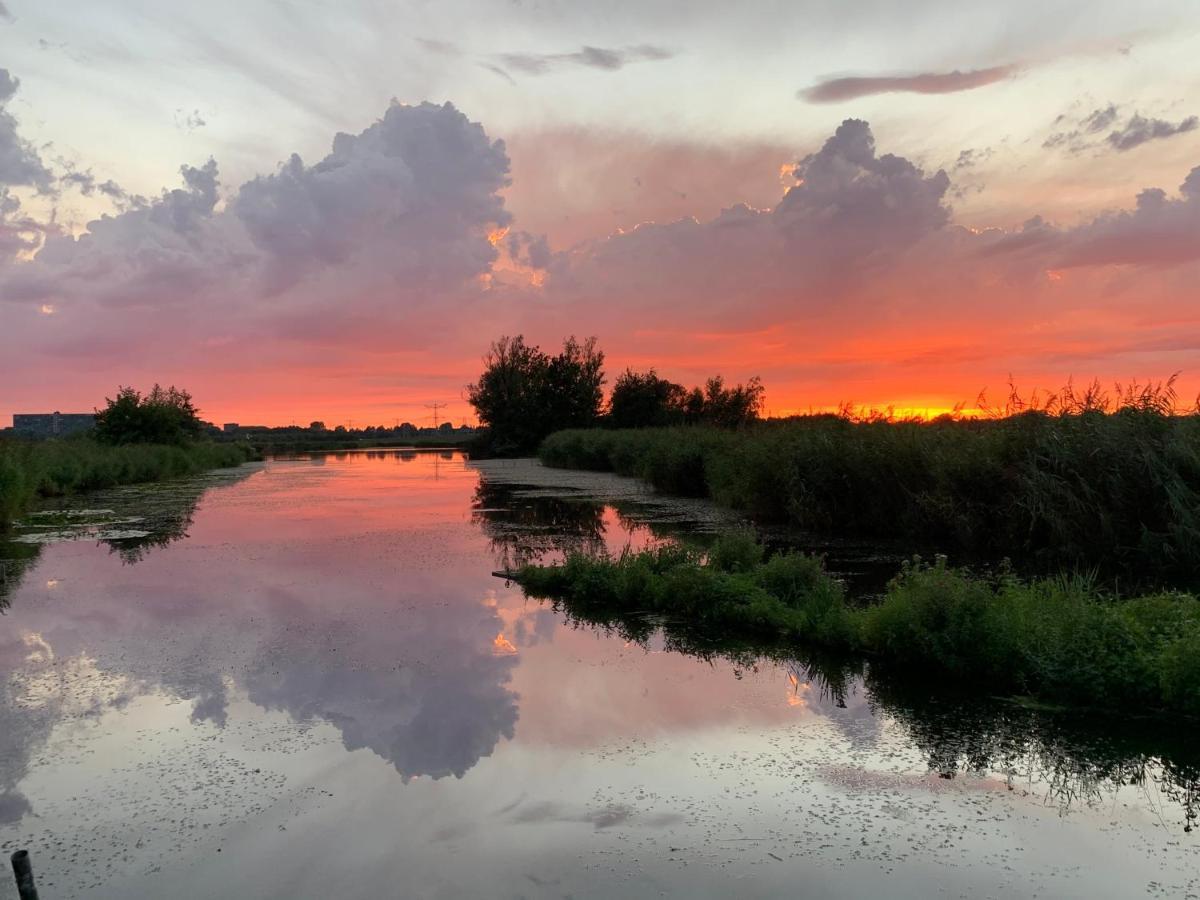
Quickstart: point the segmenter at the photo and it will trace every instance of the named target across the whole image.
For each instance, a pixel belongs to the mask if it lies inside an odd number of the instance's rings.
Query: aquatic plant
[[[50,497],[124,484],[162,480],[240,464],[251,458],[253,452],[243,445],[200,442],[174,446],[143,444],[116,446],[101,444],[86,438],[35,442],[0,440],[0,530],[5,528],[40,497]]]
[[[671,545],[637,553],[570,553],[560,565],[527,565],[513,574],[528,596],[555,599],[571,614],[592,620],[640,614],[701,634],[792,641],[802,646],[863,655],[879,670],[904,676],[929,675],[975,686],[988,693],[1021,694],[1060,704],[1166,710],[1200,716],[1200,601],[1192,594],[1165,592],[1125,599],[1104,594],[1090,578],[1062,576],[1024,580],[1007,570],[985,576],[949,566],[943,557],[929,564],[917,558],[906,564],[875,603],[849,603],[841,584],[826,572],[819,558],[787,551],[770,555],[743,532],[721,536],[707,552]]]

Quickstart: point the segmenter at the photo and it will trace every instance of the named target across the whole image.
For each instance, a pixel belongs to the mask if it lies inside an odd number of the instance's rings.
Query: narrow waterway
[[[3,549],[0,631],[0,846],[30,849],[43,898],[643,897],[1200,896],[1200,840],[1191,827],[1200,801],[1200,770],[1192,736],[1121,711],[1098,725],[996,702],[963,702],[929,690],[914,697],[860,671],[833,675],[800,659],[671,646],[651,627],[605,633],[524,597],[492,571],[575,547],[639,545],[732,524],[733,515],[701,502],[668,500],[616,476],[550,471],[528,461],[472,463],[453,452],[371,451],[277,460],[170,484],[113,490],[31,515]],[[5,873],[0,898],[17,896]]]

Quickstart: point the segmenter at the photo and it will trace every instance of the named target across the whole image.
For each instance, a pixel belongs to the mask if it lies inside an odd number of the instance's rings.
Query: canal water
[[[278,459],[178,482],[105,491],[30,515],[0,552],[0,848],[30,850],[43,898],[716,897],[1200,897],[1199,769],[1193,731],[1124,710],[1087,722],[1002,701],[958,699],[943,686],[912,687],[864,670],[667,638],[650,621],[602,630],[533,600],[492,572],[573,549],[638,547],[735,525],[734,516],[705,503],[658,497],[626,478],[545,469],[530,461],[471,462],[457,452],[368,451]],[[852,580],[865,562],[847,554],[830,562]],[[7,872],[0,880],[0,899],[17,896]]]

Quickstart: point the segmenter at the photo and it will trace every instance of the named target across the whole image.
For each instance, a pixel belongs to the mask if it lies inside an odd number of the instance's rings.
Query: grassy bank
[[[561,431],[548,437],[539,452],[546,465],[611,471],[642,478],[663,492],[708,497],[757,517],[831,535],[908,539],[950,551],[1013,557],[1030,566],[1046,569],[1082,565],[1143,576],[1200,577],[1200,415],[1171,415],[1157,409],[1128,407],[1114,412],[1090,411],[1067,414],[1026,413],[992,420],[901,421],[854,421],[832,415],[804,417],[734,432],[700,428]]]
[[[666,618],[701,633],[790,640],[812,649],[865,655],[877,668],[973,684],[988,694],[1020,694],[1057,704],[1167,710],[1200,716],[1200,600],[1190,594],[1162,593],[1121,600],[1099,593],[1088,579],[1059,577],[1025,581],[1007,573],[982,578],[939,561],[931,565],[915,561],[901,571],[878,602],[860,606],[847,601],[841,584],[827,574],[817,558],[785,552],[768,557],[750,535],[723,535],[706,554],[688,548],[670,547],[617,556],[573,554],[558,566],[524,566],[515,576],[529,596],[554,599],[574,615],[591,620],[634,613]]]
[[[50,497],[124,484],[162,480],[240,464],[251,458],[251,451],[243,445],[204,443],[175,446],[141,444],[116,446],[99,444],[87,438],[42,442],[0,441],[0,529],[7,528],[12,521],[41,497]]]

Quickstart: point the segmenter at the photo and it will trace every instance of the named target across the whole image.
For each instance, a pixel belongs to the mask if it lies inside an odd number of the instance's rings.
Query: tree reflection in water
[[[40,546],[6,541],[0,543],[0,614],[4,614],[10,605],[12,596],[29,570],[35,565],[40,555]]]
[[[493,610],[451,583],[410,584],[382,614],[359,621],[344,610],[375,611],[365,598],[379,592],[369,568],[360,581],[339,574],[339,605],[323,604],[319,579],[303,579],[274,591],[264,608],[281,614],[258,617],[256,627],[231,634],[209,627],[222,622],[221,595],[181,605],[201,617],[196,646],[145,662],[138,683],[163,685],[177,696],[197,701],[192,719],[223,723],[226,699],[220,674],[230,672],[255,704],[285,711],[298,721],[322,719],[337,726],[347,749],[368,748],[407,776],[460,777],[512,733],[520,710],[510,681],[518,658],[493,652],[492,640],[504,625]],[[978,697],[959,696],[859,662],[798,655],[796,648],[730,642],[660,618],[581,613],[561,604],[517,623],[536,633],[509,635],[521,645],[550,635],[560,621],[702,660],[729,660],[739,673],[783,666],[807,704],[822,710],[850,741],[867,748],[878,743],[885,722],[896,722],[937,777],[987,776],[1015,790],[1032,785],[1061,810],[1098,805],[1127,784],[1163,794],[1171,827],[1194,828],[1200,799],[1200,759],[1188,728],[1178,722],[1097,720]],[[500,565],[512,566],[553,553],[603,548],[612,519],[603,503],[546,489],[493,483],[482,477],[473,488],[472,520],[483,530]],[[187,534],[200,496],[214,482],[203,480],[107,493],[87,501],[119,518],[139,517],[145,536],[99,539],[129,565]],[[27,772],[27,761],[56,721],[72,711],[49,705],[34,715],[25,707],[0,710],[0,761],[0,821],[15,821],[30,813],[29,804],[16,788]],[[85,620],[64,619],[52,641],[65,657],[86,648],[98,667],[123,672],[129,642],[151,643],[173,600],[153,590],[140,603],[123,607],[121,639],[108,647]],[[8,543],[0,586],[0,603],[37,560],[40,545]],[[0,662],[6,671],[39,670],[29,655],[38,651],[12,634],[0,636]],[[647,521],[635,504],[615,511],[625,530],[649,527],[657,538],[687,531],[687,524]],[[234,666],[221,642],[253,648],[252,662]],[[413,451],[374,451],[406,463]],[[340,558],[335,571],[359,571]]]
[[[566,498],[562,496],[539,493],[536,488],[505,483],[495,483],[480,477],[472,504],[472,519],[486,533],[500,568],[513,569],[551,554],[561,554],[575,551],[598,552],[605,547],[604,505],[593,500]]]
[[[242,469],[147,485],[131,485],[93,492],[81,497],[62,498],[48,503],[16,524],[11,533],[0,539],[0,612],[6,611],[16,590],[40,557],[43,545],[60,541],[93,540],[131,565],[140,562],[149,553],[187,537],[198,503],[206,491],[217,485],[236,483],[249,475],[252,470]],[[79,509],[85,503],[88,510]]]
[[[957,694],[943,685],[922,684],[900,672],[883,670],[868,663],[825,655],[799,655],[796,646],[723,640],[661,617],[577,610],[567,601],[552,604],[573,627],[600,632],[648,648],[660,640],[662,649],[708,661],[725,660],[735,665],[735,676],[765,666],[784,666],[794,685],[805,685],[811,704],[830,712],[853,706],[860,712],[845,736],[853,742],[862,738],[863,719],[868,717],[875,738],[884,716],[900,724],[927,761],[929,772],[948,780],[968,775],[999,777],[1011,791],[1025,785],[1044,792],[1045,800],[1064,813],[1081,806],[1098,807],[1111,800],[1118,789],[1127,785],[1158,792],[1177,812],[1176,824],[1191,833],[1200,816],[1200,750],[1194,740],[1194,723],[1162,718],[1120,718],[1114,713],[1092,714],[1028,707],[1016,701]],[[841,725],[848,723],[845,714],[832,716]]]
[[[1115,711],[1101,715],[1026,707],[1018,702],[957,696],[942,689],[905,683],[902,678],[867,667],[864,683],[876,707],[904,725],[911,740],[927,757],[931,771],[948,780],[962,774],[1001,775],[1010,789],[1033,783],[1045,784],[1045,799],[1065,812],[1080,805],[1097,806],[1109,800],[1117,788],[1125,785],[1157,790],[1180,811],[1182,830],[1192,832],[1200,815],[1200,753],[1195,744],[1192,723],[1169,719],[1118,715]]]

